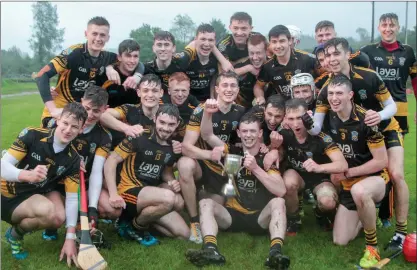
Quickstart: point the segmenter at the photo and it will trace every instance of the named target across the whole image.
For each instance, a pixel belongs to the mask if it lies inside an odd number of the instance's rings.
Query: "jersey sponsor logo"
[[[212,75],[217,71],[213,68],[211,68],[209,71],[210,75]]]
[[[377,61],[383,61],[383,58],[381,57],[374,57],[374,60]]]
[[[79,71],[85,73],[87,73],[87,69],[83,67],[79,67],[78,70]]]
[[[96,144],[95,143],[91,143],[90,146],[90,153],[94,153],[96,149]]]
[[[304,171],[303,162],[300,161],[290,157],[288,157],[288,161],[292,164],[293,168],[294,168]]]
[[[161,165],[151,164],[144,162],[142,162],[138,169],[138,172],[143,175],[149,177],[154,178],[158,178],[162,166]]]
[[[283,86],[279,85],[279,87],[281,94],[284,94],[286,96],[290,96],[291,92],[291,86],[289,85],[285,85]]]
[[[363,100],[367,99],[367,93],[365,89],[362,89],[358,91],[358,93],[361,99]]]
[[[280,80],[283,78],[280,76],[277,76],[273,77],[273,80]]]
[[[332,142],[332,138],[328,135],[326,135],[323,137],[323,141],[327,143],[328,143]]]
[[[236,130],[238,125],[238,121],[233,121],[232,124],[232,130]]]
[[[169,159],[171,158],[171,154],[169,153],[167,153],[165,157],[164,162],[165,164],[168,163]]]
[[[28,133],[28,129],[26,128],[24,129],[19,133],[19,137],[23,137],[24,136]]]
[[[351,158],[355,157],[355,154],[353,150],[353,146],[350,144],[343,144],[337,143],[337,144],[339,148],[342,152],[345,157],[347,158]]]
[[[258,192],[257,191],[256,186],[256,181],[255,181],[251,179],[247,179],[239,178],[238,181],[238,188],[247,192],[254,193]]]
[[[227,142],[228,140],[228,135],[222,134],[216,136],[224,142]]]
[[[41,161],[41,156],[38,154],[34,152],[32,152],[31,157],[32,157],[37,160],[40,161]]]
[[[401,78],[399,77],[400,71],[399,73],[399,68],[395,69],[396,68],[383,68],[377,67],[376,70],[377,74],[381,77],[382,80],[395,80]]]
[[[146,150],[145,152],[145,156],[146,155],[150,156],[154,154],[152,151],[148,150]]]
[[[207,88],[209,85],[209,80],[205,79],[203,80],[191,80],[190,87],[191,88],[196,89],[200,89]],[[203,78],[200,76],[204,76],[203,77],[206,75],[202,74],[203,75],[199,74],[200,78]]]
[[[358,132],[356,131],[352,131],[351,134],[352,138],[351,136],[352,141],[358,141]]]
[[[402,66],[404,66],[406,58],[403,57],[399,57],[399,64]]]
[[[59,166],[57,170],[57,175],[61,175],[65,170],[65,167],[63,166]]]
[[[75,91],[84,91],[91,85],[95,85],[95,81],[94,80],[90,81],[86,80],[81,80],[78,78],[76,78],[73,84],[73,87]]]

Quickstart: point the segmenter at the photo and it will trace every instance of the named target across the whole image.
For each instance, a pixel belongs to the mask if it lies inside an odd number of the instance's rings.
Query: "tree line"
[[[63,45],[65,28],[58,28],[59,20],[57,10],[57,6],[53,5],[49,2],[37,2],[32,4],[33,21],[32,30],[32,36],[28,41],[35,56],[31,57],[26,53],[22,52],[18,47],[14,46],[7,50],[1,50],[1,55],[2,77],[18,77],[36,72],[54,56],[55,52],[62,49]],[[186,45],[194,38],[197,25],[188,14],[177,14],[173,20],[169,31],[175,36],[177,51],[183,50]],[[154,57],[152,50],[153,39],[154,33],[164,30],[157,26],[153,26],[149,24],[144,23],[136,29],[131,30],[129,37],[137,41],[141,46],[141,50],[140,57],[142,62],[151,61]],[[371,42],[371,38],[369,32],[364,28],[357,28],[356,32],[360,38],[347,37],[347,40],[353,49],[357,49]],[[228,33],[226,26],[220,19],[213,18],[209,23],[214,27],[217,41]],[[314,35],[305,35],[304,33],[301,37],[299,48],[303,50],[311,52],[316,45]],[[416,52],[416,25],[413,30],[408,30],[408,43]],[[398,36],[399,41],[404,42],[406,32],[403,26]],[[117,48],[112,48],[111,51],[117,52]],[[375,42],[379,40],[379,36],[376,36]],[[66,47],[73,44],[65,44]]]

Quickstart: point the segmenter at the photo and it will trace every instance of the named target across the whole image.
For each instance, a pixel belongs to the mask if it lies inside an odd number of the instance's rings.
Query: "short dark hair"
[[[197,28],[196,32],[196,36],[200,33],[215,33],[215,30],[213,26],[209,24],[205,23],[200,24]]]
[[[285,104],[286,111],[295,110],[299,108],[300,106],[304,108],[305,112],[306,110],[307,112],[308,108],[307,104],[304,99],[297,98],[293,98],[286,101]]]
[[[380,16],[379,21],[380,22],[387,20],[387,19],[394,20],[398,23],[399,23],[398,17],[397,14],[393,13],[385,13]]]
[[[252,45],[255,46],[261,44],[259,43],[264,43],[265,47],[265,50],[269,49],[268,48],[268,42],[265,37],[261,34],[253,34],[249,36],[248,41],[247,43]]]
[[[348,41],[344,38],[339,37],[335,37],[327,41],[324,45],[324,48],[326,52],[329,47],[335,47],[335,48],[340,44],[342,45],[342,49],[346,52],[349,51],[349,45]]]
[[[125,52],[130,53],[136,51],[140,51],[140,46],[137,41],[136,41],[132,39],[125,39],[127,40],[123,40],[119,45],[118,50],[119,55],[121,55]]]
[[[231,71],[226,71],[228,72],[223,72],[218,75],[216,80],[216,84],[214,85],[218,86],[222,78],[232,78],[236,79],[237,83],[239,83],[239,78],[237,74],[235,72]]]
[[[101,87],[100,87],[96,85],[90,85],[85,91],[83,98],[87,100],[91,101],[92,105],[97,107],[101,107],[102,106],[107,105],[109,96],[107,91]]]
[[[268,36],[268,37],[270,41],[271,37],[279,37],[281,35],[285,35],[289,41],[291,38],[291,34],[289,30],[286,26],[282,25],[276,25],[270,30]]]
[[[160,31],[154,34],[154,43],[157,40],[164,40],[171,41],[175,46],[175,38],[170,32],[166,31]]]
[[[249,111],[243,115],[240,119],[239,124],[239,128],[241,123],[257,123],[259,128],[261,128],[262,122],[256,114],[250,111]]]
[[[61,117],[67,114],[69,115],[73,115],[76,120],[78,121],[82,121],[82,123],[83,125],[88,117],[88,114],[84,107],[83,107],[81,103],[77,102],[70,102],[72,103],[68,103],[63,109],[62,114],[61,112]]]
[[[265,110],[270,103],[271,105],[271,107],[276,108],[276,109],[284,111],[285,109],[285,99],[282,95],[278,94],[274,94],[267,98],[265,105]]]
[[[317,59],[319,57],[317,57],[319,53],[323,52],[323,53],[325,52],[324,47],[325,44],[319,44],[315,49],[315,54]]]
[[[326,20],[322,20],[324,21],[320,21],[316,24],[315,28],[315,32],[316,32],[321,29],[324,28],[331,28],[335,29],[334,24],[333,22]]]
[[[148,82],[148,84],[150,83],[154,83],[158,86],[161,86],[162,84],[160,79],[157,75],[153,74],[149,73],[151,74],[147,74],[143,76],[141,80],[139,85],[141,85],[143,83]]]
[[[179,111],[177,106],[173,104],[162,104],[164,105],[160,105],[155,115],[155,119],[162,114],[166,114],[172,117],[176,118],[177,122],[181,119]]]
[[[252,18],[248,13],[244,12],[237,12],[233,14],[230,19],[230,25],[234,20],[239,21],[248,21],[249,25],[253,26],[252,25]]]
[[[106,26],[110,27],[110,25],[108,21],[104,17],[100,16],[97,16],[92,18],[88,21],[87,25],[92,25],[92,24],[100,26]]]
[[[349,91],[352,91],[352,83],[348,77],[346,75],[342,74],[338,74],[330,78],[329,85],[328,83],[328,88],[330,87],[341,86],[343,85],[347,87]]]

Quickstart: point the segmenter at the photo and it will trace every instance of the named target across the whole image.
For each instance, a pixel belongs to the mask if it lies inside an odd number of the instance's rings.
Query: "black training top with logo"
[[[279,94],[287,99],[291,99],[291,79],[293,75],[300,73],[311,73],[314,77],[315,60],[314,56],[297,50],[293,50],[290,57],[289,61],[286,66],[279,64],[276,54],[262,66],[258,78],[257,83],[263,88],[266,84],[271,83],[276,93],[272,92],[265,93],[265,99],[274,94]]]
[[[144,75],[149,74],[154,74],[158,76],[160,78],[164,92],[164,94],[167,94],[168,88],[169,79],[170,75],[176,72],[185,72],[186,69],[188,65],[188,62],[182,60],[177,58],[173,57],[171,62],[170,64],[166,69],[162,70],[159,69],[156,62],[156,58],[152,61],[145,63],[145,68]]]
[[[257,80],[257,76],[254,75],[250,72],[247,73],[240,76],[239,77],[239,93],[237,98],[235,102],[245,107],[245,108],[249,108],[252,107],[252,102],[255,98],[253,90]],[[235,69],[243,67],[251,64],[250,60],[251,59],[247,58],[242,61],[240,61],[234,65]]]
[[[240,59],[247,57],[249,56],[247,44],[241,49],[237,47],[234,41],[233,36],[232,34],[228,34],[217,43],[217,47],[224,57],[229,60],[232,64]],[[258,34],[259,35],[261,33],[255,32],[251,32],[250,35],[254,35]]]
[[[1,195],[10,198],[20,195],[27,194],[44,194],[50,192],[55,189],[56,185],[60,182],[64,183],[66,192],[76,193],[78,191],[80,164],[81,160],[73,145],[71,143],[67,145],[65,149],[59,153],[55,153],[53,147],[55,129],[48,129],[29,127],[22,130],[7,152],[19,161],[16,168],[28,170],[32,170],[39,165],[46,165],[48,169],[46,180],[37,183],[21,182],[8,182],[2,178],[1,183]]]
[[[192,95],[189,95],[182,105],[178,106],[177,106],[179,110],[181,118],[182,118],[185,124],[188,124],[191,115],[196,107],[200,104],[198,100]],[[159,104],[172,104],[171,97],[169,96],[163,96],[160,101]]]

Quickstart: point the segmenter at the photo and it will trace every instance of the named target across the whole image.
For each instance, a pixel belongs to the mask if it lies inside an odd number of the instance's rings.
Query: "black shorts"
[[[384,141],[387,149],[391,148],[392,147],[400,146],[403,147],[403,138],[402,133],[396,130],[386,130],[388,131],[383,131],[382,133],[384,136]]]
[[[56,120],[52,117],[46,117],[41,120],[42,129],[43,128],[49,128],[47,129],[54,127],[56,122]]]
[[[349,210],[356,211],[357,209],[356,205],[351,194],[350,190],[346,190],[342,189],[342,190],[339,194],[339,202]],[[385,194],[382,200],[381,201],[376,203],[376,207],[379,207],[380,204],[387,196],[388,198],[392,187],[392,183],[390,180],[387,184],[386,182]]]
[[[12,215],[16,208],[23,202],[32,196],[36,194],[32,193],[30,194],[24,194],[16,196],[11,198],[1,195],[1,220],[2,220],[12,225],[14,225],[12,222]]]
[[[404,135],[408,133],[409,133],[408,119],[407,116],[394,116],[394,117],[398,122],[400,126],[402,134]]]
[[[330,177],[329,175],[313,173],[303,172],[296,171],[301,177],[303,180],[305,184],[305,189],[309,189],[312,191],[320,184],[324,182],[332,182],[330,181]]]
[[[211,170],[203,161],[199,160],[198,159],[198,164],[200,165],[202,173],[202,178],[201,185],[205,186],[204,187],[204,190],[210,193],[215,194],[222,195],[221,191],[224,185],[228,182],[228,178],[226,174],[223,176]]]
[[[129,217],[129,218],[133,218],[137,216],[138,216],[137,205],[137,198],[139,195],[139,194],[143,187],[133,187],[135,188],[131,188],[120,194],[120,195],[124,200],[126,204],[126,209],[122,210],[125,211],[126,211]]]
[[[258,211],[252,214],[245,214],[241,212],[234,209],[235,208],[226,207],[227,212],[228,211],[232,218],[232,222],[231,226],[227,229],[227,231],[234,232],[246,232],[252,234],[264,234],[269,230],[261,227],[258,222],[259,214],[260,216],[261,211]]]

